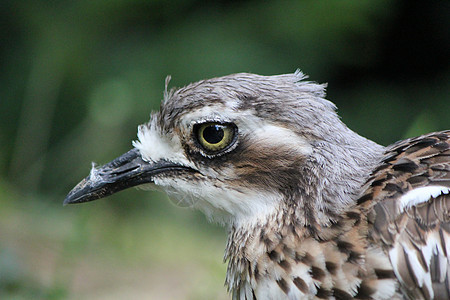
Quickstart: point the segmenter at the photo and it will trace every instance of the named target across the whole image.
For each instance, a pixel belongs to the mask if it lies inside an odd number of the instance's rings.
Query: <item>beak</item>
[[[193,170],[168,161],[162,160],[155,163],[144,161],[141,156],[139,150],[133,149],[110,162],[98,168],[93,167],[90,174],[73,188],[66,197],[64,201],[64,205],[68,204],[81,203],[100,199],[128,188],[147,183],[152,183],[155,175],[165,172],[180,170]]]

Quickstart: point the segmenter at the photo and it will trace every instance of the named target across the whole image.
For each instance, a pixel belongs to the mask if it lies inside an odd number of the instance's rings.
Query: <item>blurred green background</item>
[[[338,105],[340,114],[349,127],[367,137],[386,145],[399,139],[432,131],[450,128],[449,71],[450,43],[450,1],[377,1],[355,0],[331,1],[231,1],[159,0],[14,1],[2,0],[0,7],[0,299],[228,299],[223,285],[226,267],[221,262],[226,237],[223,229],[207,223],[199,213],[175,207],[162,194],[131,190],[89,204],[61,207],[65,194],[89,172],[91,161],[105,163],[130,149],[138,125],[147,121],[150,111],[159,108],[166,74],[172,75],[171,86],[181,86],[200,79],[238,72],[252,72],[266,75],[292,72],[299,68],[315,81],[328,83],[328,98]]]

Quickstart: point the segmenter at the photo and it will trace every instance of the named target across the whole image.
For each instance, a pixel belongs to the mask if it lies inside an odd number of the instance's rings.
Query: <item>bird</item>
[[[161,189],[177,202],[203,212],[210,221],[223,225],[228,234],[224,259],[228,263],[225,282],[232,299],[450,299],[450,129],[403,140],[386,147],[365,138],[348,128],[338,116],[336,106],[325,98],[326,85],[307,80],[307,76],[298,70],[293,73],[269,76],[240,73],[198,81],[179,88],[168,88],[170,77],[166,79],[162,102],[159,111],[151,113],[149,122],[139,126],[136,140],[132,142],[132,149],[103,166],[93,166],[89,174],[68,193],[64,204],[82,203],[102,198],[131,187],[138,186],[151,189]]]

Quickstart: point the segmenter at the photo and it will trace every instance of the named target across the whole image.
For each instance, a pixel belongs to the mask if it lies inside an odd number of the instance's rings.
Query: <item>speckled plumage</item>
[[[237,299],[255,299],[258,282],[263,277],[278,285],[284,293],[294,299],[303,298],[336,299],[404,299],[402,295],[408,299],[450,299],[449,285],[450,215],[450,196],[447,190],[406,209],[399,209],[401,197],[408,192],[420,187],[435,186],[450,187],[450,131],[445,131],[399,142],[386,149],[382,161],[369,178],[356,204],[352,206],[330,226],[322,226],[316,230],[309,227],[291,226],[283,222],[285,216],[277,216],[269,222],[266,228],[258,226],[253,233],[236,234],[234,230],[230,238],[226,259],[230,259],[228,283],[233,288]],[[390,251],[399,253],[400,258],[395,264],[390,257]],[[431,256],[424,254],[427,245],[436,247]],[[295,276],[294,268],[300,269],[304,276]],[[258,260],[245,259],[259,253]],[[240,241],[240,248],[235,250],[236,241]],[[280,292],[272,297],[280,298]],[[250,240],[249,236],[259,237]]]
[[[141,126],[133,150],[103,167],[97,168],[68,194],[65,203],[84,202],[97,199],[131,186],[146,184],[160,187],[179,202],[200,210],[210,219],[224,225],[229,233],[225,256],[228,266],[226,284],[234,299],[449,299],[450,205],[450,131],[435,133],[399,142],[389,147],[383,147],[354,133],[341,122],[332,103],[324,99],[324,86],[302,80],[304,74],[297,73],[274,76],[263,76],[242,73],[201,81],[176,90],[166,91],[160,111],[152,114],[150,122]],[[228,146],[220,151],[210,151],[199,144],[196,130],[199,124],[230,124],[235,133]]]

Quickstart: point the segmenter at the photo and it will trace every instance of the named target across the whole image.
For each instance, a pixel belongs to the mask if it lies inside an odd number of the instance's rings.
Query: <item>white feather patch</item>
[[[438,281],[442,283],[448,271],[448,259],[444,254],[446,250],[442,248],[439,233],[435,230],[427,236],[424,245],[419,248],[415,248],[411,244],[400,239],[398,244],[389,251],[389,257],[392,263],[393,269],[397,277],[401,282],[405,283],[405,279],[401,276],[406,274],[399,267],[401,262],[400,257],[404,255],[410,267],[409,272],[417,282],[419,287],[427,290],[433,300],[434,294],[432,279],[432,274],[423,267],[421,262],[419,262],[419,255],[422,257],[425,264],[429,270],[432,268],[432,259],[433,257],[440,266],[434,271],[438,271]]]
[[[375,300],[383,300],[392,298],[395,294],[397,289],[397,285],[396,280],[389,278],[385,279],[379,280],[376,281],[376,291],[371,297]],[[376,266],[380,269],[388,270],[392,269],[392,265],[389,259],[385,255],[382,249],[378,247],[369,247],[366,256],[366,261],[367,265]],[[396,259],[396,256],[393,258]]]
[[[258,138],[258,142],[264,142],[268,144],[275,145],[285,146],[290,145],[293,151],[297,151],[304,155],[309,155],[313,150],[311,145],[303,138],[289,129],[266,123],[262,123],[264,124],[259,124],[259,127],[253,129],[254,136]]]
[[[384,279],[382,280],[378,280],[377,285],[376,292],[372,295],[371,296],[372,298],[378,300],[387,299],[391,299],[395,293],[397,288],[397,286],[395,280],[391,279]]]
[[[96,163],[92,162],[91,164],[91,168],[89,177],[90,181],[95,182],[100,181],[102,176],[98,175],[98,170],[96,168]]]
[[[435,198],[443,194],[447,194],[450,192],[450,188],[442,186],[425,186],[427,187],[422,187],[414,189],[408,192],[399,199],[399,211],[402,212],[412,207],[430,200],[430,198]]]
[[[150,125],[141,125],[138,129],[138,141],[133,141],[132,145],[139,150],[144,160],[156,162],[163,159],[189,166],[190,164],[183,154],[184,152],[181,147],[181,144],[177,136],[178,135],[173,135],[171,139],[161,136],[160,132],[156,130],[156,126],[152,118]]]

